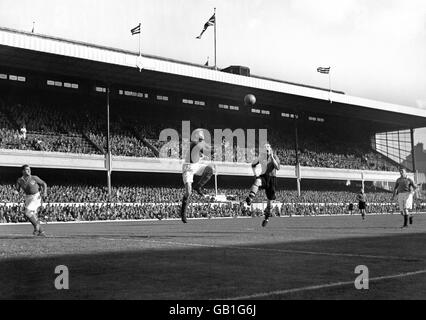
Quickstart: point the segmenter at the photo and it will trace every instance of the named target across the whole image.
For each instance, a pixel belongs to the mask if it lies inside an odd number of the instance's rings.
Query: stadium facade
[[[87,108],[96,105],[99,118],[106,118],[108,100],[113,113],[135,112],[135,117],[164,119],[164,128],[168,120],[189,120],[185,115],[190,115],[197,119],[212,120],[212,123],[231,123],[233,127],[254,128],[272,127],[281,129],[291,137],[288,149],[296,150],[295,162],[285,164],[278,174],[279,178],[370,181],[388,182],[397,180],[398,172],[380,166],[377,159],[397,167],[403,165],[413,173],[416,169],[413,154],[413,129],[426,127],[426,110],[355,97],[342,92],[255,76],[246,76],[213,69],[208,67],[147,55],[139,57],[137,53],[4,28],[0,28],[0,118],[19,130],[21,125],[4,106],[12,99],[28,95],[28,101],[35,95],[54,97],[65,102],[56,108],[72,108],[72,103],[86,102]],[[181,173],[181,159],[160,160],[154,157],[139,157],[116,154],[112,156],[111,164],[103,149],[84,132],[80,132],[80,138],[99,151],[88,154],[49,151],[21,150],[12,147],[0,149],[0,167],[11,168],[27,163],[39,168],[73,169],[99,171],[166,173]],[[308,161],[304,164],[298,160],[299,152],[303,154],[304,142],[320,131],[345,141],[359,141],[370,146],[374,161],[362,154],[353,156],[363,165],[358,168],[344,168],[332,164],[319,166]],[[217,164],[219,176],[252,176],[250,164],[222,162]],[[243,99],[248,92],[254,94],[258,100],[256,106],[244,106]],[[151,144],[136,132],[132,132],[149,148]],[[411,156],[412,161],[406,163],[407,156]],[[335,141],[328,141],[338,149]],[[143,67],[140,72],[136,65]]]

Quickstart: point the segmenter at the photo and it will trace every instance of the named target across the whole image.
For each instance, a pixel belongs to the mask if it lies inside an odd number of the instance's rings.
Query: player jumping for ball
[[[204,156],[204,152],[208,152],[211,151],[211,147],[207,145],[204,139],[204,133],[202,129],[195,130],[193,135],[194,139],[191,141],[189,150],[183,165],[183,182],[185,186],[185,193],[183,197],[181,209],[181,218],[183,223],[187,223],[186,211],[191,197],[193,179],[194,175],[201,176],[198,182],[193,189],[201,196],[205,196],[202,188],[206,185],[213,175],[213,166],[201,162]]]
[[[273,151],[269,143],[264,145],[264,151],[260,154],[258,158],[253,161],[252,166],[253,169],[260,164],[262,169],[260,175],[255,175],[255,180],[251,188],[249,195],[246,199],[246,203],[250,206],[257,193],[259,189],[264,189],[267,197],[267,206],[264,213],[264,219],[261,226],[265,227],[269,220],[271,213],[272,205],[272,201],[276,199],[275,193],[276,185],[276,171],[280,169],[280,161],[276,154]]]
[[[408,211],[413,208],[413,196],[415,192],[416,188],[415,184],[414,184],[413,180],[408,177],[404,168],[401,168],[399,171],[401,176],[397,179],[392,198],[393,201],[396,195],[398,196],[398,200],[399,208],[404,219],[404,223],[402,228],[408,227],[408,222],[413,225],[413,218]]]
[[[34,227],[34,232],[32,233],[36,236],[46,236],[38,220],[37,212],[41,205],[41,196],[39,191],[40,185],[45,198],[47,195],[47,184],[37,176],[31,175],[31,169],[27,164],[22,167],[22,176],[17,181],[15,186],[17,195],[22,188],[25,194],[25,214],[28,219]]]

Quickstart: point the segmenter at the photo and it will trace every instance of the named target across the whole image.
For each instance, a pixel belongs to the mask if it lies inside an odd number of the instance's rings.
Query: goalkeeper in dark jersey
[[[255,180],[246,199],[246,203],[250,206],[257,193],[259,189],[264,189],[267,197],[267,206],[264,213],[264,219],[261,226],[265,227],[269,220],[271,213],[272,205],[272,201],[276,199],[275,193],[276,187],[276,171],[280,169],[280,161],[276,154],[273,151],[269,143],[264,145],[264,150],[259,156],[252,164],[253,171],[255,172]],[[260,174],[254,169],[260,164],[261,168]]]
[[[362,218],[362,220],[366,220],[365,219],[367,204],[367,198],[363,188],[362,188],[360,193],[357,196],[358,204],[358,208],[361,214]]]

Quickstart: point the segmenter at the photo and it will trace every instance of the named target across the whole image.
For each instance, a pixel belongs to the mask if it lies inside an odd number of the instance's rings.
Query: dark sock
[[[246,202],[249,206],[250,205],[252,201],[255,197],[256,194],[252,191],[250,191],[250,193],[248,197],[246,198]]]
[[[36,217],[32,217],[30,218],[29,219],[29,220],[33,226],[34,227],[34,231],[40,231],[40,225],[36,219],[34,218]]]
[[[251,188],[250,193],[250,194],[252,197],[253,199],[257,193],[259,189],[259,187],[258,186],[254,184]]]
[[[408,215],[404,215],[404,225],[402,226],[406,227],[408,224]]]
[[[271,206],[267,206],[265,210],[265,219],[268,219],[270,217],[271,213]]]
[[[181,212],[182,215],[186,213],[187,205],[188,207],[189,198],[186,196],[184,196],[182,201]]]

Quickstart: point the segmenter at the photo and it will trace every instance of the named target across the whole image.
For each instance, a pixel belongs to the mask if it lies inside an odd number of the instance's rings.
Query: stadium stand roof
[[[142,73],[136,67],[138,54],[133,52],[21,31],[0,27],[0,66],[4,68],[17,68],[31,72],[43,72],[109,83],[162,89],[241,101],[247,93],[255,94],[259,105],[281,107],[299,112],[307,112],[354,118],[380,123],[389,130],[393,130],[426,127],[426,110],[356,97],[334,91],[330,94],[326,89],[253,76],[249,77],[222,72],[205,66],[147,55],[143,55],[141,62],[143,66]],[[333,103],[329,102],[330,96]]]

